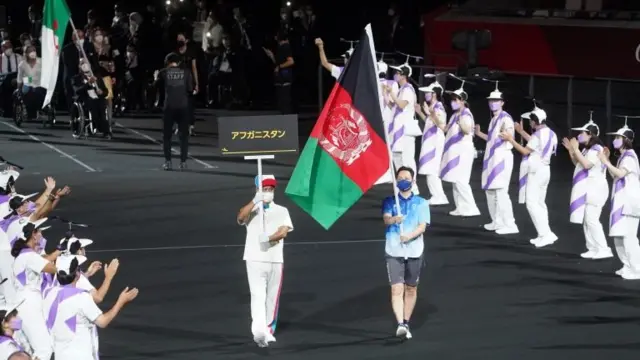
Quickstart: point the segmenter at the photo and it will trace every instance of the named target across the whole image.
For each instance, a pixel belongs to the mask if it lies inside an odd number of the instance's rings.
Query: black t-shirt
[[[179,67],[171,67],[162,70],[158,76],[159,85],[164,86],[165,92],[164,109],[174,109],[187,108],[189,105],[189,95],[193,92],[194,88],[193,78],[190,71]]]
[[[286,62],[287,58],[292,57],[292,52],[291,47],[289,43],[278,44],[275,55],[276,67]],[[277,84],[291,83],[293,79],[293,67],[286,67],[288,68],[280,69],[275,79]]]
[[[192,70],[192,61],[197,58],[195,57],[197,56],[196,51],[192,45],[189,42],[184,53],[177,52],[175,52],[181,56],[181,58],[180,67],[185,69]]]

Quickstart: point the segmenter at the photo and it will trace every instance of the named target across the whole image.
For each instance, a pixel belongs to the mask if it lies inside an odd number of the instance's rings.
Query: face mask
[[[28,55],[29,58],[32,59],[36,59],[37,54],[35,53],[37,52],[30,52]]]
[[[85,39],[83,38],[78,40],[77,39],[77,44],[81,46],[83,46]]]
[[[6,54],[4,55],[11,56],[13,53],[13,49],[5,49],[4,53]]]
[[[389,9],[388,11],[388,15],[390,16],[394,16],[395,15],[395,11],[393,9]]]
[[[263,200],[265,203],[269,203],[273,201],[274,197],[274,193],[272,192],[263,192]]]
[[[425,101],[429,102],[431,101],[433,96],[432,95],[431,93],[426,93],[424,97],[425,99]]]
[[[81,66],[81,70],[84,72],[89,72],[90,70],[90,69],[89,65],[85,64],[84,64],[82,65]]]
[[[183,40],[178,40],[177,43],[178,47],[182,47],[186,45],[186,42]]]
[[[397,183],[397,188],[402,192],[409,191],[412,187],[412,181],[408,180],[399,180]]]
[[[620,149],[621,148],[623,144],[623,140],[619,138],[615,139],[614,139],[613,143],[613,147],[616,149]]]
[[[36,210],[37,205],[35,204],[37,203],[32,202],[28,202],[27,205],[27,211],[31,212]]]
[[[451,109],[455,111],[459,109],[460,107],[459,103],[456,101],[452,101],[451,104]]]
[[[22,329],[22,320],[18,318],[15,318],[11,320],[9,325],[12,330],[17,331],[18,331]]]
[[[492,111],[496,111],[500,110],[501,107],[499,102],[491,102],[490,101],[489,106],[491,110]]]
[[[398,74],[394,74],[393,79],[394,81],[399,82],[400,80],[400,75]]]
[[[102,35],[99,35],[95,36],[94,40],[99,43],[102,43],[104,41],[104,37]]]
[[[582,144],[586,143],[588,140],[587,135],[585,134],[579,134],[577,138],[577,141]]]
[[[24,41],[24,45],[25,47],[33,45],[31,44],[33,43],[29,40],[25,40],[27,41]]]

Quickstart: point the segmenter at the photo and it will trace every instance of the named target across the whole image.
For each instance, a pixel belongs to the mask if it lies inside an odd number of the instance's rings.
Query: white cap
[[[546,121],[547,117],[547,115],[545,111],[543,109],[536,107],[535,109],[528,114],[532,115],[536,115],[536,116],[540,122]]]
[[[436,81],[431,84],[425,87],[421,87],[417,90],[424,92],[434,92],[435,88],[440,88],[442,91],[443,87]]]
[[[345,52],[342,56],[344,58],[351,57],[354,51],[354,50],[355,49],[351,48]]]
[[[10,215],[13,211],[10,207],[9,205],[9,201],[3,202],[5,203],[0,204],[0,221],[4,218]]]
[[[87,258],[83,256],[79,255],[62,255],[57,258],[56,263],[56,267],[58,271],[63,271],[68,274],[70,274],[70,268],[72,263],[75,258],[78,262],[78,266],[82,265],[83,263],[87,261]]]
[[[521,114],[520,118],[521,117],[523,119],[530,120],[530,118],[531,112],[528,112],[526,113]]]
[[[464,101],[465,101],[468,99],[468,95],[464,90],[462,87],[461,88],[453,91],[446,91],[447,93],[452,94],[459,97]]]
[[[17,307],[21,305],[25,300],[26,299],[22,299],[17,302],[13,304],[0,307],[0,311],[5,311],[5,317],[15,310],[17,309]],[[4,320],[4,318],[0,318],[0,322]]]
[[[6,187],[10,179],[12,176],[15,182],[17,180],[19,176],[19,172],[18,172],[14,170],[5,170],[1,172],[0,173],[0,188],[2,188],[6,189]]]
[[[27,240],[24,236],[24,228],[31,224],[34,226],[34,230],[44,231],[50,228],[50,226],[42,227],[41,225],[48,220],[46,219],[48,218],[43,218],[34,222],[30,221],[26,222],[22,225],[22,234],[20,234],[20,238],[24,240]]]
[[[497,80],[496,82],[496,86],[494,90],[490,94],[487,98],[489,100],[504,100],[502,96],[502,92],[500,92],[498,86],[499,82]]]
[[[388,65],[382,60],[377,63],[378,74],[382,73],[386,73],[388,70]]]
[[[407,63],[405,62],[404,64],[397,66],[389,66],[389,68],[400,72],[408,77],[410,77],[412,74],[412,70],[411,66]],[[407,73],[404,72],[409,72]]]
[[[625,124],[622,128],[619,129],[615,132],[608,133],[608,135],[619,136],[621,136],[630,140],[632,140],[636,137],[634,131]]]
[[[591,111],[589,122],[580,127],[572,128],[572,130],[579,131],[589,132],[589,130],[588,128],[593,126],[594,127],[596,128],[596,136],[599,136],[600,134],[600,130],[598,125],[593,121],[592,117],[592,113]]]
[[[78,238],[74,236],[68,239],[68,243],[65,251],[70,251],[72,245],[75,243],[79,242],[80,244],[80,249],[85,248],[93,243],[93,240],[85,238]],[[62,238],[59,243],[61,244],[66,241],[67,241],[67,238]]]

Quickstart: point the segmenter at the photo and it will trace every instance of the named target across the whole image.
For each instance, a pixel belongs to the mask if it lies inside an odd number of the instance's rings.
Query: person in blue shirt
[[[408,339],[412,337],[409,327],[409,321],[415,306],[417,297],[417,288],[423,261],[424,242],[423,235],[430,222],[430,212],[428,200],[413,194],[412,189],[415,183],[415,175],[414,170],[408,167],[399,167],[396,172],[397,185],[399,192],[399,203],[400,211],[398,212],[394,196],[390,196],[384,199],[382,206],[383,219],[386,226],[386,244],[385,248],[387,269],[391,288],[391,298],[392,306],[398,325],[395,336]]]

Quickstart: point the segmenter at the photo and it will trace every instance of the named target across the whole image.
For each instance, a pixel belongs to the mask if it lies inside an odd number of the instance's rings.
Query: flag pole
[[[82,57],[89,65],[89,70],[91,77],[95,77],[87,56],[83,45],[79,46],[81,51]],[[74,36],[75,34],[76,40],[80,40],[78,38],[77,30],[74,23],[72,19],[72,15],[70,12],[69,20],[69,24],[71,25]]]

